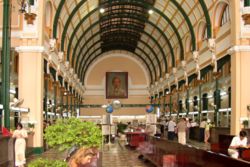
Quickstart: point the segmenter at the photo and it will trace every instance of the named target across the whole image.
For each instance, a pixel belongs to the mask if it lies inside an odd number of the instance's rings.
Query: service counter
[[[139,145],[139,143],[144,142],[146,138],[147,134],[143,132],[126,132],[126,135],[128,143],[130,147],[138,147]]]
[[[219,135],[226,135],[230,134],[230,129],[225,127],[214,127],[210,129],[210,143],[219,143]],[[190,138],[191,140],[200,141],[200,128],[198,127],[191,127],[190,130]]]
[[[14,147],[15,139],[14,139],[10,137],[5,137],[1,135],[0,136],[0,167],[8,167],[6,166],[14,167]],[[33,147],[33,139],[34,133],[28,133],[28,137],[26,141],[26,156],[31,155],[33,150],[32,145]]]
[[[200,128],[198,127],[191,127],[189,130],[189,137],[192,141],[193,140],[199,141],[200,139]]]
[[[157,166],[160,167],[169,165],[164,161],[168,159],[168,164],[171,156],[171,161],[175,162],[176,166],[181,167],[230,167],[235,167],[246,166],[244,167],[250,166],[250,163],[246,161],[230,158],[229,156],[217,153],[211,151],[207,151],[199,148],[188,145],[183,145],[176,142],[166,140],[165,138],[148,137],[148,142],[152,144],[153,150],[150,154],[145,153],[143,154],[142,152],[142,154],[146,160],[147,159]]]
[[[5,137],[1,135],[0,136],[0,149],[1,147],[0,152],[0,167],[4,167],[9,166],[9,165],[14,166],[13,161],[14,163],[14,139],[9,137]]]

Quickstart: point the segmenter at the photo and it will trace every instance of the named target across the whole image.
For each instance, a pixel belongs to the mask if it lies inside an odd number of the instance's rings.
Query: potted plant
[[[127,128],[128,125],[122,123],[118,123],[120,124],[117,124],[117,127],[118,131],[117,129],[118,133],[124,134],[124,132]]]
[[[31,162],[28,166],[29,167],[66,167],[68,166],[66,162],[58,160],[53,160],[38,158],[40,159],[37,159]]]
[[[29,131],[32,132],[34,131],[35,124],[30,122],[28,124]]]
[[[244,120],[243,123],[244,129],[248,128],[249,122],[248,120]]]
[[[52,148],[58,149],[58,151],[63,151],[68,150],[74,147],[78,150],[86,149],[90,150],[94,150],[91,152],[97,152],[96,150],[101,147],[102,139],[102,134],[100,128],[98,128],[98,126],[91,122],[83,122],[80,120],[76,118],[72,118],[68,119],[64,119],[56,120],[58,121],[54,124],[46,128],[44,136],[46,141],[48,145]],[[51,165],[49,166],[58,167],[64,167],[62,166]],[[53,160],[46,160],[46,163],[51,163],[48,161],[55,161]],[[31,167],[41,167],[39,166],[28,166]],[[79,152],[75,150],[76,154]],[[40,160],[36,160],[34,161],[38,161]]]

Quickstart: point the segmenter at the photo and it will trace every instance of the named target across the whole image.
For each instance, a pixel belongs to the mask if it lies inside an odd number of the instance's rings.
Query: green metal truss
[[[86,45],[99,34],[100,34],[100,31],[96,33],[88,39],[87,40],[84,44],[79,51],[79,56],[77,58],[76,62],[80,62],[79,61],[80,54],[82,54],[83,49],[88,46]],[[153,40],[157,45],[159,48],[160,50],[161,48],[158,42],[154,39]],[[151,38],[152,36],[151,37],[148,33],[144,32],[143,31],[144,34]],[[78,64],[76,64],[76,69],[78,69]],[[120,25],[117,27],[122,28],[122,26]],[[159,57],[157,55],[154,56]],[[88,48],[89,50],[90,48],[91,47]],[[84,55],[83,58],[85,57]],[[163,58],[164,60],[164,57]]]
[[[93,61],[97,58],[103,54],[104,53],[100,53],[98,54],[92,59],[90,61],[86,67],[84,72],[82,76],[82,80],[84,83],[85,79],[84,81],[86,74],[87,70]],[[137,53],[131,52],[134,54],[139,55]],[[151,80],[151,85],[153,83]],[[155,81],[157,80],[156,78]],[[128,43],[127,45],[129,45]],[[99,49],[101,49],[100,47]]]
[[[136,18],[134,19],[145,21],[158,30],[162,36],[163,36],[167,43],[169,47],[172,57],[172,65],[175,66],[175,59],[173,49],[170,42],[163,31],[162,31],[156,26],[151,22],[144,18],[140,17],[137,16],[139,15],[135,15],[133,16],[129,16],[132,18]],[[78,46],[83,39],[84,37],[94,26],[99,25],[100,22],[104,20],[108,19],[108,16],[107,18],[101,19],[92,24],[91,26],[86,29],[78,40],[78,41],[75,46],[73,51],[72,58],[72,62],[71,60],[72,66],[74,66],[76,51],[76,50],[78,47]],[[70,50],[72,43],[73,39],[77,31],[78,25],[77,27],[72,34],[69,42],[67,56],[68,61],[69,59]],[[124,18],[128,16],[123,15],[116,15],[116,17],[111,17],[114,18]],[[165,69],[166,72],[167,70],[167,62],[166,57],[164,57]],[[150,36],[151,40],[153,37],[154,36],[150,35],[151,37]],[[79,24],[81,25],[82,24],[82,20]],[[181,53],[184,55],[184,52]],[[156,41],[155,39],[152,40]],[[183,45],[180,46],[183,47]],[[144,29],[143,31],[145,31]]]
[[[90,55],[83,64],[83,57],[80,63],[81,65],[78,70],[79,70],[79,76],[85,75],[87,69],[85,68],[86,64],[94,53],[98,51],[98,50],[102,48],[101,47],[97,48],[92,52],[88,55]],[[154,69],[154,75],[155,73],[154,81],[158,80],[157,79],[157,74],[156,69],[151,58],[150,57],[142,48],[138,47],[136,48],[141,51],[150,61],[150,64],[151,62]],[[96,42],[91,46],[92,47],[88,50],[92,50],[90,49],[92,48],[97,44],[103,42],[100,40]],[[131,52],[137,55],[138,56],[139,54],[135,52]],[[126,43],[126,45],[130,45],[132,44]],[[150,72],[152,73],[151,69]],[[160,62],[158,61],[157,61],[158,63]],[[81,81],[84,82],[84,80]],[[161,70],[160,68],[159,70]]]
[[[131,0],[131,2],[126,2],[128,1],[124,2],[127,3],[135,5],[143,5],[143,7],[149,8],[154,10],[155,11],[160,15],[166,20],[171,24],[169,25],[173,25],[173,24],[170,19],[168,19],[165,14],[152,6],[145,3],[141,4],[136,3],[132,3],[135,1]],[[64,32],[65,35],[62,35],[62,39],[63,41],[66,35],[67,30],[72,17],[74,16],[78,9],[79,9],[81,5],[83,5],[86,0],[85,1],[81,1],[75,8],[70,15],[65,25]],[[184,15],[185,13],[183,9],[181,7],[176,1],[172,0],[171,1],[182,13],[186,19],[189,20],[188,22],[187,20],[189,26],[190,30],[192,29],[192,31],[189,31],[193,34],[192,36],[193,38],[192,43],[193,41],[193,48],[195,48],[194,46],[195,42],[194,33],[192,33],[193,32],[194,32],[192,28],[190,20],[189,19],[187,15]],[[54,25],[53,34],[55,38],[57,33],[57,29]],[[55,22],[58,22],[59,17],[60,13],[55,15],[58,16],[58,19],[56,16],[55,18],[54,23],[57,24]],[[63,50],[64,45],[63,43],[65,42],[62,42],[62,52]],[[65,2],[60,1],[62,2],[58,6],[61,7],[61,4]],[[182,40],[178,36],[179,42]],[[138,1],[145,2],[142,0],[136,0]],[[61,9],[59,8],[59,10],[57,11],[61,12]],[[175,33],[178,32],[176,29]],[[181,49],[183,49],[182,47]]]
[[[147,9],[151,9],[153,10],[166,20],[166,18],[173,24],[169,18],[161,11],[153,6],[149,4],[143,0],[120,0],[121,2],[119,3],[130,4],[137,6],[141,6]],[[194,30],[190,20],[188,16],[185,12],[185,11],[181,6],[176,0],[170,0],[174,6],[178,7],[177,8],[181,13],[185,19],[189,28],[191,34],[192,40],[192,49],[195,50],[196,50],[196,40]],[[56,38],[57,32],[57,26],[60,13],[65,2],[65,0],[62,0],[59,5],[58,9],[55,16],[54,22],[53,37]],[[65,25],[66,30],[67,29],[69,25],[71,20],[78,10],[87,0],[81,0],[73,10],[68,19]],[[208,15],[205,13],[208,13],[208,10],[206,10],[206,5],[204,1],[205,0],[199,0],[205,15],[206,21],[210,20],[209,13]],[[207,29],[208,33],[207,32],[208,35],[211,34],[211,28],[211,24],[207,23],[208,28],[210,25],[210,28]],[[62,36],[62,38],[64,37],[65,39],[66,33],[67,31],[65,30]],[[140,2],[142,3],[138,3],[138,1]],[[60,47],[63,48],[64,46]]]
[[[148,54],[142,49],[139,47],[136,48],[141,51],[146,57],[147,58],[148,58],[153,66],[155,75],[153,76],[155,76],[155,80],[157,79],[156,76],[157,78],[156,70],[155,66],[152,64],[154,64],[152,60]],[[92,40],[98,35],[100,34],[100,30],[99,32],[90,37],[85,43],[85,45],[87,44]],[[79,66],[78,70],[75,66],[75,71],[79,71],[78,75],[79,73],[80,75],[80,67],[81,67],[83,66]],[[85,56],[82,56],[82,58],[81,62],[78,64],[82,64]],[[79,62],[80,60],[79,61],[79,57],[78,55],[76,63],[77,62]],[[151,73],[153,72],[151,71],[149,67],[150,74]],[[86,47],[84,45],[81,49],[82,51],[82,48]],[[132,52],[134,53],[138,55],[136,52]],[[89,47],[89,51],[91,48],[92,47]],[[82,52],[81,50],[80,54]],[[99,41],[101,41],[100,39]],[[86,55],[85,53],[84,55]],[[159,67],[159,64],[158,65]]]

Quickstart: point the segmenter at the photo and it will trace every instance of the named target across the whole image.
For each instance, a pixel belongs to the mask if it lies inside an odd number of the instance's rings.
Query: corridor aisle
[[[153,167],[153,165],[148,162],[146,163],[141,160],[138,159],[138,155],[137,151],[128,149],[119,143],[114,144],[110,145],[105,145],[103,149],[102,166],[103,167]]]

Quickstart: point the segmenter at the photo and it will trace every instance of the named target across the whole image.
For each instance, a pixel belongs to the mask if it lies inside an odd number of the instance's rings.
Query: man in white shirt
[[[236,136],[233,138],[228,150],[228,154],[233,158],[238,158],[239,156],[239,150],[237,149],[243,148],[247,148],[247,133],[244,131],[240,131],[239,136]]]
[[[172,120],[172,117],[168,123],[167,122],[168,134],[168,140],[174,140],[175,134],[176,123]]]

